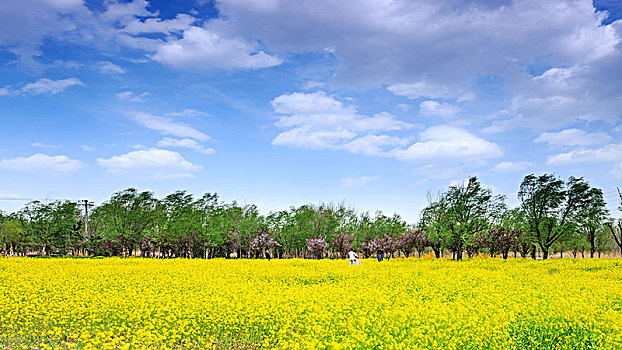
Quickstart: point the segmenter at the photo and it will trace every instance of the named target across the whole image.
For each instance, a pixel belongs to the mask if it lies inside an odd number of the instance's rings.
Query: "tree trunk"
[[[535,260],[536,258],[536,248],[535,244],[532,244],[531,254],[531,258]]]
[[[461,261],[462,259],[462,249],[458,249],[456,252],[456,257],[455,257],[457,261]]]
[[[439,248],[432,247],[433,250],[435,254],[435,258],[438,259],[442,256],[439,255],[441,255],[440,252],[441,254],[440,250],[440,246]],[[622,252],[622,248],[621,246],[621,250]]]
[[[594,258],[595,246],[595,234],[590,233],[589,235],[590,245],[590,258]]]
[[[549,254],[548,247],[546,248],[542,248],[542,259],[544,260],[548,259]]]

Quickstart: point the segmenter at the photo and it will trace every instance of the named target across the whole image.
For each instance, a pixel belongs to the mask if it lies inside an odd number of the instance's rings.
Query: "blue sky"
[[[153,191],[159,198],[181,188],[197,195],[217,191],[223,200],[257,204],[264,213],[306,203],[341,202],[361,211],[397,212],[410,222],[415,222],[430,190],[433,194],[473,174],[516,206],[516,191],[525,174],[552,172],[562,177],[581,176],[602,189],[615,216],[616,185],[622,187],[622,19],[620,1],[551,0],[497,1],[470,0],[450,1],[307,0],[138,1],[27,0],[0,5],[0,209],[9,212],[20,208],[26,199],[90,199],[99,204],[116,191],[131,187]]]

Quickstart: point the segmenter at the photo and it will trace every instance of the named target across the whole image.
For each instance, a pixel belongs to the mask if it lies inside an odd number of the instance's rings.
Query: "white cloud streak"
[[[167,150],[152,148],[152,149],[133,151],[121,155],[113,156],[107,159],[103,158],[97,158],[97,164],[107,169],[107,172],[115,174],[128,175],[134,177],[164,179],[189,178],[196,177],[194,173],[203,167],[191,163],[184,158],[177,152]]]
[[[25,172],[29,172],[46,173],[50,172],[55,173],[68,173],[73,172],[85,166],[85,164],[78,160],[70,158],[64,155],[50,156],[42,153],[38,153],[28,157],[20,157],[0,160],[0,169],[5,170]]]
[[[607,143],[612,140],[611,136],[603,132],[589,133],[580,129],[567,129],[557,132],[546,132],[541,134],[538,138],[534,139],[534,142],[539,143],[547,143],[552,145],[567,146],[586,146]]]
[[[206,148],[194,140],[187,138],[181,139],[165,138],[157,142],[157,146],[162,148],[173,147],[186,148],[191,149],[198,153],[205,154],[212,154],[216,151],[212,148]]]
[[[171,135],[184,138],[190,138],[202,141],[210,140],[210,136],[190,126],[180,122],[175,121],[170,118],[158,116],[143,112],[132,112],[131,115],[137,123],[147,128],[158,131],[163,134],[167,135]]]

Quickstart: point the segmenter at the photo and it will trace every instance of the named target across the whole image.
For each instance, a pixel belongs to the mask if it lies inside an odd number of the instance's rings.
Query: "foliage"
[[[622,250],[622,240],[619,223],[605,221],[607,215],[602,190],[590,187],[584,179],[571,177],[566,183],[552,175],[545,174],[539,177],[526,175],[519,191],[520,207],[507,210],[503,196],[495,195],[474,177],[440,192],[434,197],[428,194],[428,205],[422,210],[418,224],[409,225],[397,214],[387,215],[380,211],[359,213],[341,204],[308,204],[262,215],[256,206],[222,202],[217,194],[207,193],[196,199],[185,191],[176,191],[158,200],[151,192],[130,188],[114,193],[110,199],[90,211],[88,232],[84,231],[84,218],[77,203],[67,201],[46,203],[35,201],[28,203],[19,211],[10,215],[0,213],[0,250],[15,254],[133,256],[168,258],[176,257],[191,258],[240,257],[251,258],[269,249],[275,257],[324,256],[344,258],[348,250],[358,250],[366,257],[382,251],[388,257],[399,255],[409,256],[416,251],[419,256],[431,249],[438,259],[448,252],[459,261],[465,251],[470,258],[483,251],[507,257],[510,251],[523,257],[530,255],[535,258],[538,247],[546,259],[549,250],[572,252],[575,256],[589,249],[592,255],[607,250],[609,233]],[[308,242],[320,237],[326,242],[325,253],[310,252]]]
[[[307,250],[310,255],[319,259],[323,258],[326,252],[326,249],[328,245],[325,238],[321,237],[314,238],[309,238],[306,242]]]
[[[345,233],[341,232],[342,233],[338,233],[332,241],[332,246],[334,251],[340,254],[341,259],[345,259],[347,254],[352,248],[352,244],[355,238]]]
[[[578,226],[584,221],[584,225],[590,225],[594,222],[600,220],[600,214],[604,208],[604,201],[599,201],[602,197],[602,191],[591,188],[587,182],[581,178],[570,177],[566,183],[551,174],[545,174],[538,176],[531,174],[523,178],[518,195],[522,209],[525,211],[528,227],[533,241],[538,244],[542,251],[544,259],[548,258],[549,250],[551,246]],[[590,201],[595,201],[591,205]]]
[[[409,257],[412,252],[415,250],[420,258],[425,249],[430,243],[425,233],[420,230],[415,230],[413,231],[408,231],[404,234],[398,239],[397,244],[398,249],[402,251],[406,257]]]
[[[475,177],[470,177],[464,184],[450,186],[449,190],[440,194],[435,202],[429,203],[428,208],[424,209],[433,220],[430,241],[441,241],[444,246],[453,252],[457,260],[461,260],[463,251],[469,246],[477,243],[477,235],[487,230],[494,221],[498,219],[506,208],[503,196],[493,196],[491,190],[483,187]]]

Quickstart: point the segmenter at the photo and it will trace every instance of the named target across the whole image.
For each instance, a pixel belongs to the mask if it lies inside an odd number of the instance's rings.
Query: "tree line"
[[[593,187],[583,178],[570,177],[566,182],[552,174],[530,175],[523,179],[517,194],[520,206],[508,209],[505,196],[496,195],[473,177],[436,194],[428,194],[428,205],[421,211],[419,223],[408,224],[397,214],[389,216],[379,211],[372,216],[369,212],[359,213],[343,205],[328,204],[304,205],[262,215],[256,206],[222,202],[217,194],[207,193],[198,199],[184,191],[177,191],[159,200],[149,191],[140,192],[133,188],[114,193],[109,200],[89,210],[88,220],[80,203],[68,201],[31,201],[18,211],[10,214],[0,213],[0,249],[4,254],[83,255],[204,258],[224,257],[253,258],[268,252],[275,257],[345,258],[348,251],[354,249],[366,257],[382,252],[389,257],[434,254],[437,258],[451,254],[454,259],[461,261],[464,255],[488,254],[506,259],[510,256],[547,259],[554,252],[569,252],[575,257],[593,257],[607,251],[619,250],[622,255],[622,221],[610,218],[602,190]],[[619,208],[622,212],[622,193]]]

